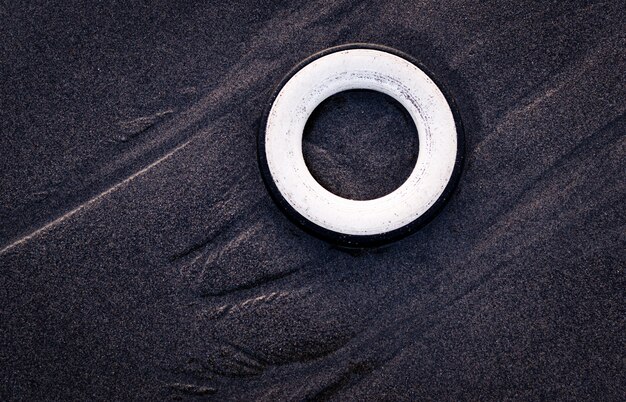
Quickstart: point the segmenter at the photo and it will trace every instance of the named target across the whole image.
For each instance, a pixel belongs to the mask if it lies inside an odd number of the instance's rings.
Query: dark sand
[[[167,1],[146,6],[53,4],[27,5],[17,1],[0,4],[0,127],[2,135],[0,162],[0,399],[80,400],[206,398],[218,400],[303,400],[539,399],[622,400],[625,394],[626,184],[625,9],[622,2],[520,2],[424,1],[408,7],[405,1],[272,2],[256,0],[234,5],[172,5]],[[301,59],[328,46],[359,41],[389,45],[415,56],[434,72],[456,98],[466,127],[467,160],[458,190],[442,213],[419,233],[380,250],[345,252],[298,230],[275,207],[263,186],[257,165],[255,139],[262,112],[275,84]],[[321,180],[339,184],[339,190],[365,197],[384,193],[409,169],[415,147],[398,111],[378,97],[347,97],[348,107],[319,115],[305,146]],[[350,135],[358,135],[363,147],[351,145]]]

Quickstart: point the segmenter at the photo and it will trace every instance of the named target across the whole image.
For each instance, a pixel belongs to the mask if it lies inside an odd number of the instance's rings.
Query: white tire
[[[431,219],[442,207],[453,189],[461,170],[463,137],[460,119],[452,101],[415,60],[396,50],[376,45],[354,44],[332,48],[311,56],[291,71],[278,87],[273,96],[259,132],[259,161],[264,180],[272,196],[286,215],[306,230],[326,240],[345,246],[370,246],[388,242],[410,234]],[[399,188],[380,198],[369,200],[351,200],[337,196],[320,185],[312,176],[305,163],[302,150],[302,138],[305,125],[313,110],[323,101],[334,94],[351,89],[367,89],[381,92],[394,98],[407,110],[416,126],[419,138],[419,151],[416,164],[409,177]]]

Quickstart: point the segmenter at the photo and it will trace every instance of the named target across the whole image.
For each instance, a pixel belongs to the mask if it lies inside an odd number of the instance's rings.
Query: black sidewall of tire
[[[273,200],[290,220],[307,232],[335,245],[350,248],[360,248],[381,246],[400,239],[413,233],[428,223],[438,214],[448,201],[459,180],[462,172],[464,156],[464,131],[458,108],[452,97],[445,87],[438,82],[431,72],[420,63],[412,57],[400,51],[386,46],[366,43],[352,43],[329,48],[312,55],[295,66],[282,80],[275,89],[264,112],[257,138],[257,153],[261,174],[265,185]],[[374,235],[352,235],[339,233],[322,227],[308,220],[292,207],[282,195],[276,185],[270,172],[266,157],[265,146],[265,140],[267,120],[274,101],[286,83],[301,69],[315,60],[329,54],[350,49],[372,49],[387,52],[400,57],[417,66],[432,79],[444,95],[453,113],[457,134],[457,151],[454,168],[450,179],[442,194],[437,200],[426,212],[410,223],[392,231]]]

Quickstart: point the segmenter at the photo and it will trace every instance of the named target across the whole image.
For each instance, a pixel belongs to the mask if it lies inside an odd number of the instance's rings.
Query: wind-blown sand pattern
[[[134,7],[6,4],[0,7],[1,113],[0,272],[0,399],[128,400],[133,399],[299,400],[546,399],[622,400],[626,383],[624,365],[626,234],[624,162],[626,158],[625,9],[619,2],[429,2],[256,2],[216,5],[162,3]],[[299,61],[320,49],[349,42],[373,42],[398,48],[422,61],[456,98],[466,130],[466,162],[459,187],[441,214],[417,234],[381,249],[347,252],[303,233],[280,213],[263,186],[256,160],[256,136],[260,118],[275,84]],[[356,94],[345,101],[359,103],[320,117],[304,149],[320,168],[321,181],[340,183],[346,194],[384,194],[397,177],[367,177],[365,168],[391,161],[398,176],[411,169],[413,144],[398,128],[398,114],[379,98]],[[362,149],[376,153],[369,164],[340,141],[350,138],[352,126],[371,127]],[[377,135],[381,144],[405,141],[406,149],[371,145]]]

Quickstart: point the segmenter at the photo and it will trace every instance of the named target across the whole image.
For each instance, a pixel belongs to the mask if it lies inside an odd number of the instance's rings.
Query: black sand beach
[[[625,393],[626,133],[626,9],[621,1],[476,2],[472,1],[345,1],[241,1],[214,5],[188,2],[117,3],[13,2],[0,4],[0,173],[0,400],[125,400],[205,398],[215,400],[623,400]],[[353,42],[371,42],[394,47],[419,59],[455,97],[466,129],[466,161],[457,191],[440,215],[416,234],[381,249],[345,251],[302,232],[282,215],[264,188],[256,159],[256,137],[264,108],[276,84],[298,61],[326,47]],[[417,144],[403,113],[386,98],[356,91],[331,100],[308,126],[304,147],[316,176],[340,194],[364,198],[381,196],[401,183],[414,163]]]

